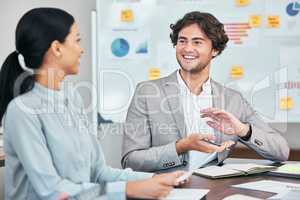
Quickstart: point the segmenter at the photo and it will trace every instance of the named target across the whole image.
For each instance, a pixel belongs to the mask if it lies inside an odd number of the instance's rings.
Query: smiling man
[[[239,141],[255,151],[264,158],[275,161],[284,161],[288,159],[289,149],[287,142],[278,132],[265,123],[261,119],[239,92],[225,87],[210,78],[211,60],[218,56],[225,49],[228,38],[224,30],[224,26],[211,13],[191,12],[170,26],[172,30],[170,37],[176,51],[176,57],[180,68],[170,75],[157,80],[143,82],[138,85],[128,111],[124,132],[122,166],[132,168],[139,171],[156,171],[181,167],[193,169],[201,167],[211,163],[219,164],[227,157],[235,144]]]

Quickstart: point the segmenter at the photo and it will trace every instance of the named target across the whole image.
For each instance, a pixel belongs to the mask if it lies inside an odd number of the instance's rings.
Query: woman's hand
[[[63,192],[59,194],[58,200],[69,200],[69,194],[65,192]]]
[[[179,171],[175,172],[156,175],[150,179],[137,181],[131,181],[127,183],[126,188],[126,195],[129,197],[133,198],[154,199],[162,198],[167,196],[173,188],[174,186],[178,186],[180,183],[177,182],[177,178],[181,176],[185,172],[181,171]]]

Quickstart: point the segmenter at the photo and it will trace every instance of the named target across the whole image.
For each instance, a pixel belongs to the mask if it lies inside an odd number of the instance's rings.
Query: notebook
[[[276,169],[278,167],[274,166],[271,166],[254,164],[248,163],[250,164],[226,164],[222,166],[211,166],[194,170],[194,174],[214,179],[230,177],[238,176],[242,176],[252,174],[261,173],[271,171]]]
[[[268,173],[270,175],[279,176],[295,178],[300,178],[300,164],[299,162],[297,163],[289,164],[285,164],[279,167],[275,170]]]

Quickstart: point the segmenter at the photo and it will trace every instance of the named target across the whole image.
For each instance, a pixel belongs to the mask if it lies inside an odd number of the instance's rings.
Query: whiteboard
[[[113,120],[115,122],[124,122],[129,105],[137,83],[151,79],[151,71],[160,71],[160,77],[166,76],[179,68],[175,56],[175,50],[172,45],[169,37],[170,31],[169,24],[174,23],[186,13],[194,10],[212,13],[225,25],[226,31],[230,38],[228,45],[221,55],[214,59],[211,66],[211,77],[226,86],[241,92],[244,96],[263,118],[269,122],[300,122],[300,22],[300,1],[278,0],[159,0],[97,0],[97,82],[98,110],[104,118]],[[243,34],[234,34],[237,28]]]

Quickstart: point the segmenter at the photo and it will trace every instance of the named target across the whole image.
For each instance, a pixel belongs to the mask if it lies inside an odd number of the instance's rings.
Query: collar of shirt
[[[67,95],[64,90],[56,90],[50,89],[36,82],[35,82],[34,86],[33,91],[34,92],[40,96],[40,97],[48,102],[56,103],[61,104],[66,104],[68,100]]]
[[[182,78],[179,72],[179,70],[177,70],[177,79],[180,86],[180,89],[182,93],[187,94],[191,94],[195,96],[198,96],[194,94],[193,94],[188,87],[185,82]],[[202,92],[199,94],[211,95],[211,79],[209,75],[207,82],[206,80],[202,86]]]

